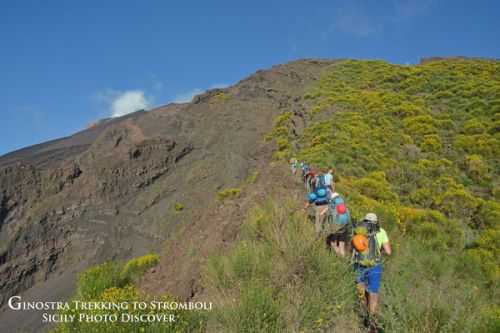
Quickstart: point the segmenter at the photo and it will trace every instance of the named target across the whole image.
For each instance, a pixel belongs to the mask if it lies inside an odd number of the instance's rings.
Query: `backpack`
[[[336,210],[337,214],[342,215],[346,213],[347,209],[344,203],[341,203],[336,205]]]
[[[315,203],[318,204],[324,204],[328,203],[329,199],[329,195],[328,190],[326,187],[327,186],[319,186],[314,189],[314,193],[315,193],[317,198],[316,199]]]
[[[360,265],[367,267],[372,267],[380,263],[382,258],[381,252],[376,239],[376,235],[380,228],[378,224],[363,221],[355,225],[354,232],[355,235],[359,234],[364,235],[368,238],[368,249],[363,252],[358,252],[354,246],[353,248],[353,262]]]
[[[319,187],[325,187],[326,185],[325,177],[322,173],[322,175],[317,176],[316,182],[316,186]]]
[[[332,208],[335,208],[337,214],[345,214],[347,210],[344,199],[342,197],[338,196],[332,201]]]
[[[343,213],[337,213],[337,223],[342,225],[346,225],[349,224],[350,220],[350,214],[348,210],[347,210]]]
[[[330,207],[330,215],[332,216],[331,223],[333,223],[343,225],[348,225],[351,219],[350,214],[342,199],[340,198],[341,203],[335,204],[336,200],[335,199],[331,202]],[[336,199],[339,198],[338,196]]]

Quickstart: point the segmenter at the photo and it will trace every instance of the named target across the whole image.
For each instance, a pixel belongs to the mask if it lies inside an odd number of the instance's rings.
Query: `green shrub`
[[[120,263],[106,263],[90,268],[81,274],[77,286],[77,293],[72,301],[87,302],[97,302],[105,304],[126,304],[125,307],[107,309],[97,307],[90,309],[82,309],[82,307],[76,307],[76,302],[69,302],[70,308],[59,312],[63,315],[74,315],[76,320],[61,323],[50,332],[57,333],[102,333],[163,332],[203,332],[207,321],[205,313],[191,311],[154,309],[150,306],[143,310],[133,306],[133,302],[143,302],[148,303],[154,299],[149,295],[141,293],[135,285],[139,278],[150,268],[158,264],[160,258],[154,253],[133,259],[124,264]],[[175,315],[175,322],[147,321],[140,321],[126,320],[132,316],[141,315]],[[168,296],[156,296],[155,301],[171,302],[176,300]],[[117,321],[86,319],[90,318],[98,318],[99,316],[106,317],[116,316]]]
[[[118,309],[114,308],[110,310],[100,309],[85,310],[77,309],[73,302],[70,309],[62,311],[62,315],[73,315],[79,319],[83,316],[82,320],[76,320],[72,322],[65,322],[60,324],[50,332],[57,333],[124,333],[147,332],[204,332],[204,319],[201,313],[177,310],[171,310],[167,311],[156,309],[151,309],[141,310],[132,306],[133,302],[148,302],[152,300],[149,296],[141,294],[135,287],[129,285],[122,288],[111,287],[102,292],[96,300],[104,303],[123,304],[125,303],[129,305],[126,309]],[[139,316],[141,315],[171,315],[175,316],[175,322],[165,322],[153,321],[149,322],[127,321],[128,316]],[[99,316],[106,317],[116,316],[117,321],[93,321],[84,318],[98,318]],[[169,302],[175,301],[169,297],[161,297],[154,300],[158,301]]]
[[[481,156],[476,154],[471,155],[467,155],[465,158],[466,168],[468,174],[474,179],[478,181],[484,180],[489,178],[489,170],[488,166],[483,160]]]
[[[182,203],[176,202],[174,206],[174,210],[177,212],[179,212],[183,210],[184,209],[184,205]]]
[[[462,219],[467,222],[471,220],[472,216],[476,213],[476,209],[477,209],[480,203],[477,198],[464,189],[449,189],[438,198],[436,202],[440,210],[446,214],[451,217]]]
[[[481,327],[482,315],[478,310],[490,302],[487,294],[479,287],[483,281],[479,279],[463,277],[457,279],[456,267],[464,261],[464,257],[460,251],[452,253],[437,251],[410,239],[405,239],[399,248],[398,254],[387,263],[382,290],[385,306],[381,308],[384,328],[388,332],[465,332],[474,331]]]
[[[499,225],[500,217],[500,203],[493,201],[482,201],[481,204],[477,217],[476,217],[481,227],[485,228],[492,228]]]
[[[219,200],[223,200],[232,198],[236,198],[240,196],[241,190],[240,188],[227,188],[217,193]]]
[[[125,264],[120,274],[121,279],[123,284],[127,284],[135,281],[143,275],[146,271],[155,266],[159,263],[159,256],[155,254],[149,254],[144,256],[132,259]]]
[[[272,290],[257,283],[244,285],[242,289],[240,303],[234,314],[237,320],[234,328],[234,332],[250,333],[253,332],[285,332],[283,320],[280,315],[280,304],[273,296]]]
[[[250,185],[255,183],[256,182],[259,175],[259,171],[257,170],[255,170],[255,171],[249,174],[245,182]]]
[[[426,152],[437,152],[441,151],[442,147],[442,142],[439,136],[434,134],[430,134],[432,135],[426,135],[424,136],[424,140],[421,145],[422,150]]]
[[[105,290],[112,287],[119,286],[122,284],[120,279],[121,265],[116,263],[108,262],[91,268],[80,274],[78,282],[78,297],[85,299],[94,299]]]
[[[376,200],[385,201],[397,201],[397,195],[391,191],[390,185],[385,178],[385,174],[381,173],[372,173],[366,177],[354,181],[353,184],[354,188],[364,195]],[[383,176],[376,176],[381,175]]]
[[[219,91],[211,97],[210,102],[210,104],[215,104],[224,102],[230,100],[231,96],[223,91]]]

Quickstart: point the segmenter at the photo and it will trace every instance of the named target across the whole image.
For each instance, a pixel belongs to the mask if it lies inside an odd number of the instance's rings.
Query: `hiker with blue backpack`
[[[308,194],[308,200],[305,205],[305,209],[306,209],[313,205],[315,210],[315,229],[317,234],[320,234],[323,230],[324,222],[327,216],[328,209],[328,205],[330,200],[331,195],[329,190],[323,183],[318,183]]]
[[[328,214],[327,223],[330,234],[327,238],[327,246],[334,249],[337,255],[344,257],[346,253],[346,245],[350,237],[350,231],[351,215],[349,210],[346,206],[344,199],[336,192],[332,192],[330,202],[328,208]]]

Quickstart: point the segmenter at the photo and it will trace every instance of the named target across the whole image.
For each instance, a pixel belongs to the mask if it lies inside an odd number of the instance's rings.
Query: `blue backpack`
[[[347,211],[343,214],[341,214],[337,215],[337,223],[343,225],[345,225],[349,223],[350,221],[350,215],[349,210],[345,210]]]
[[[325,186],[317,186],[314,192],[316,196],[315,204],[324,204],[328,203],[329,199],[329,195],[328,190]]]
[[[334,216],[334,221],[338,224],[345,225],[349,223],[351,218],[350,217],[350,213],[346,206],[345,207],[345,202],[343,198],[339,196],[335,197],[330,203],[331,214]]]

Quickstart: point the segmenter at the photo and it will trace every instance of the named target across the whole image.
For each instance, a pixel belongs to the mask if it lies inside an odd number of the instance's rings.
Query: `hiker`
[[[351,217],[350,212],[346,206],[344,199],[336,192],[332,193],[328,211],[328,226],[330,234],[327,238],[327,246],[334,249],[337,255],[344,257],[346,253],[346,244],[350,235],[350,227]]]
[[[301,166],[302,172],[302,178],[305,183],[306,177],[306,175],[309,173],[310,169],[309,165],[305,162],[300,163],[303,165]]]
[[[307,209],[312,205],[314,205],[315,213],[315,229],[317,234],[321,233],[323,229],[323,225],[327,215],[328,210],[328,206],[330,194],[328,188],[324,187],[317,187],[312,191],[308,194],[308,200],[305,205],[305,209]]]
[[[323,176],[325,176],[325,182],[327,187],[329,187],[330,191],[333,193],[335,190],[334,182],[333,177],[333,168],[329,168],[327,173]]]
[[[320,170],[318,174],[316,176],[314,180],[314,187],[320,187],[318,186],[328,187],[326,174],[322,171],[324,170]]]
[[[310,192],[314,192],[315,188],[317,172],[315,170],[311,169],[310,168],[306,174],[305,173],[304,180],[307,192],[310,193]]]
[[[376,313],[383,270],[382,259],[382,248],[387,255],[391,255],[392,251],[386,231],[380,227],[378,220],[377,215],[373,213],[368,213],[360,224],[356,224],[354,231],[354,235],[352,239],[353,251],[353,260],[354,268],[357,274],[356,280],[358,291],[363,300],[367,306],[369,315],[372,315]]]
[[[295,158],[291,158],[289,162],[290,162],[290,164],[293,176],[294,175],[296,175],[298,164],[298,160]]]

